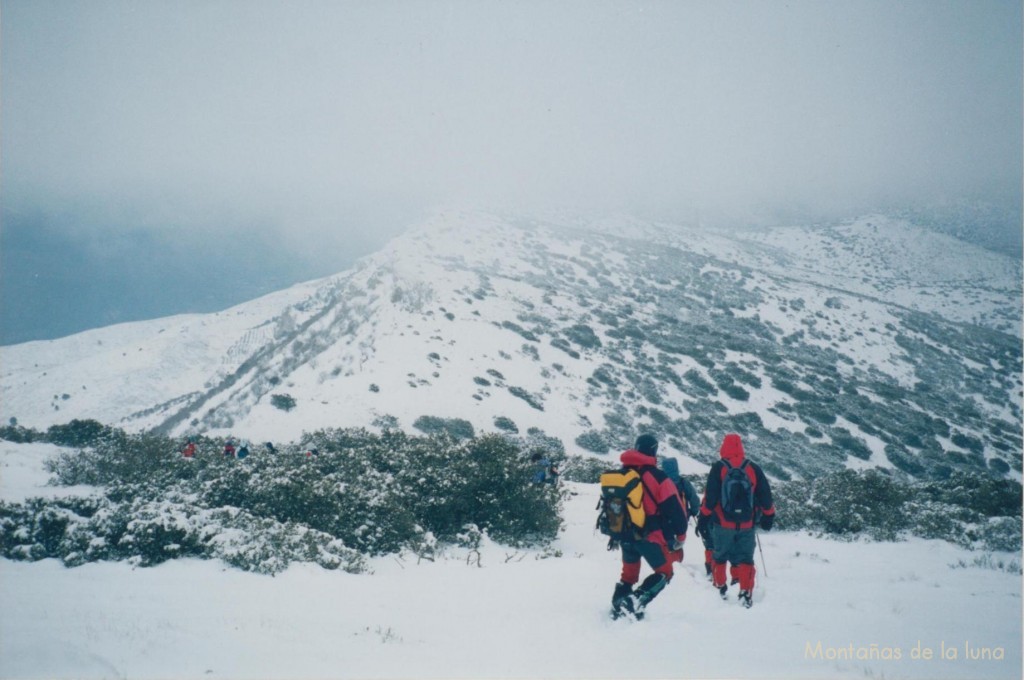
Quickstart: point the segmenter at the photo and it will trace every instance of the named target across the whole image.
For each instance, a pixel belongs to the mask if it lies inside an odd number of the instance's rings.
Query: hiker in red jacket
[[[755,521],[764,531],[769,531],[773,525],[775,513],[770,486],[760,466],[746,459],[742,442],[739,434],[726,434],[720,449],[721,460],[713,464],[709,472],[697,527],[698,536],[710,535],[713,543],[712,572],[714,586],[718,588],[723,599],[727,599],[726,564],[730,564],[733,583],[739,583],[739,600],[747,608],[751,607],[756,571],[754,563],[755,535]]]
[[[635,447],[621,454],[620,459],[624,467],[636,470],[640,474],[643,487],[643,505],[646,516],[641,541],[621,542],[622,558],[621,578],[614,591],[612,601],[612,617],[617,618],[626,611],[638,619],[643,618],[644,609],[664,588],[673,576],[672,561],[680,561],[687,528],[687,519],[685,509],[674,484],[664,472],[657,468],[657,439],[649,434],[643,434],[636,440]],[[654,571],[634,592],[633,587],[639,580],[642,557]]]

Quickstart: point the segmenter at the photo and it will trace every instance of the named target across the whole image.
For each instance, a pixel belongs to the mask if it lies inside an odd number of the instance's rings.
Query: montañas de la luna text
[[[992,647],[973,644],[969,641],[965,641],[961,644],[949,644],[943,641],[937,648],[923,645],[920,640],[911,649],[875,643],[856,645],[852,643],[842,646],[824,644],[820,641],[813,643],[809,641],[805,643],[804,655],[806,659],[837,660],[870,660],[897,661],[906,659],[915,660],[943,660],[947,661],[974,660],[989,660],[1000,661],[1005,659],[1005,649],[1001,647]]]

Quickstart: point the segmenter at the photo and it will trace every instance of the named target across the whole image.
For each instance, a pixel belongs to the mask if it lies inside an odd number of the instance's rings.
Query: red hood
[[[744,450],[740,435],[731,433],[726,435],[721,446],[720,451],[721,458],[725,460],[734,467],[741,465],[744,459]]]
[[[633,467],[656,466],[657,460],[655,456],[648,455],[634,449],[630,449],[621,454],[620,459],[623,465],[629,467]]]

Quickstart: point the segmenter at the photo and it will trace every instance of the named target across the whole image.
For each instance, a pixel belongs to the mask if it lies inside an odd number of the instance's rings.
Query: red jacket
[[[726,434],[720,449],[721,460],[712,465],[707,480],[704,497],[701,507],[701,515],[706,516],[714,516],[717,523],[726,528],[735,529],[752,529],[756,514],[771,515],[775,514],[770,485],[760,466],[752,462],[748,462],[745,471],[752,483],[754,496],[754,512],[748,520],[737,522],[725,521],[721,503],[721,487],[730,467],[739,468],[746,459],[741,437],[737,434]]]
[[[679,496],[676,486],[664,472],[656,467],[657,462],[656,458],[632,449],[621,454],[620,459],[624,467],[635,469],[640,475],[644,486],[643,505],[647,518],[644,529],[644,540],[668,547],[677,538],[682,539],[686,536],[687,522],[685,508]]]

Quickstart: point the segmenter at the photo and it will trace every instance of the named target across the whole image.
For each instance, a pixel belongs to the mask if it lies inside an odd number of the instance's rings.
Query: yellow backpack
[[[597,506],[599,510],[596,527],[601,533],[610,537],[610,542],[632,542],[642,539],[646,516],[643,506],[644,487],[640,475],[636,470],[623,468],[619,470],[607,471],[600,476],[601,496]]]

